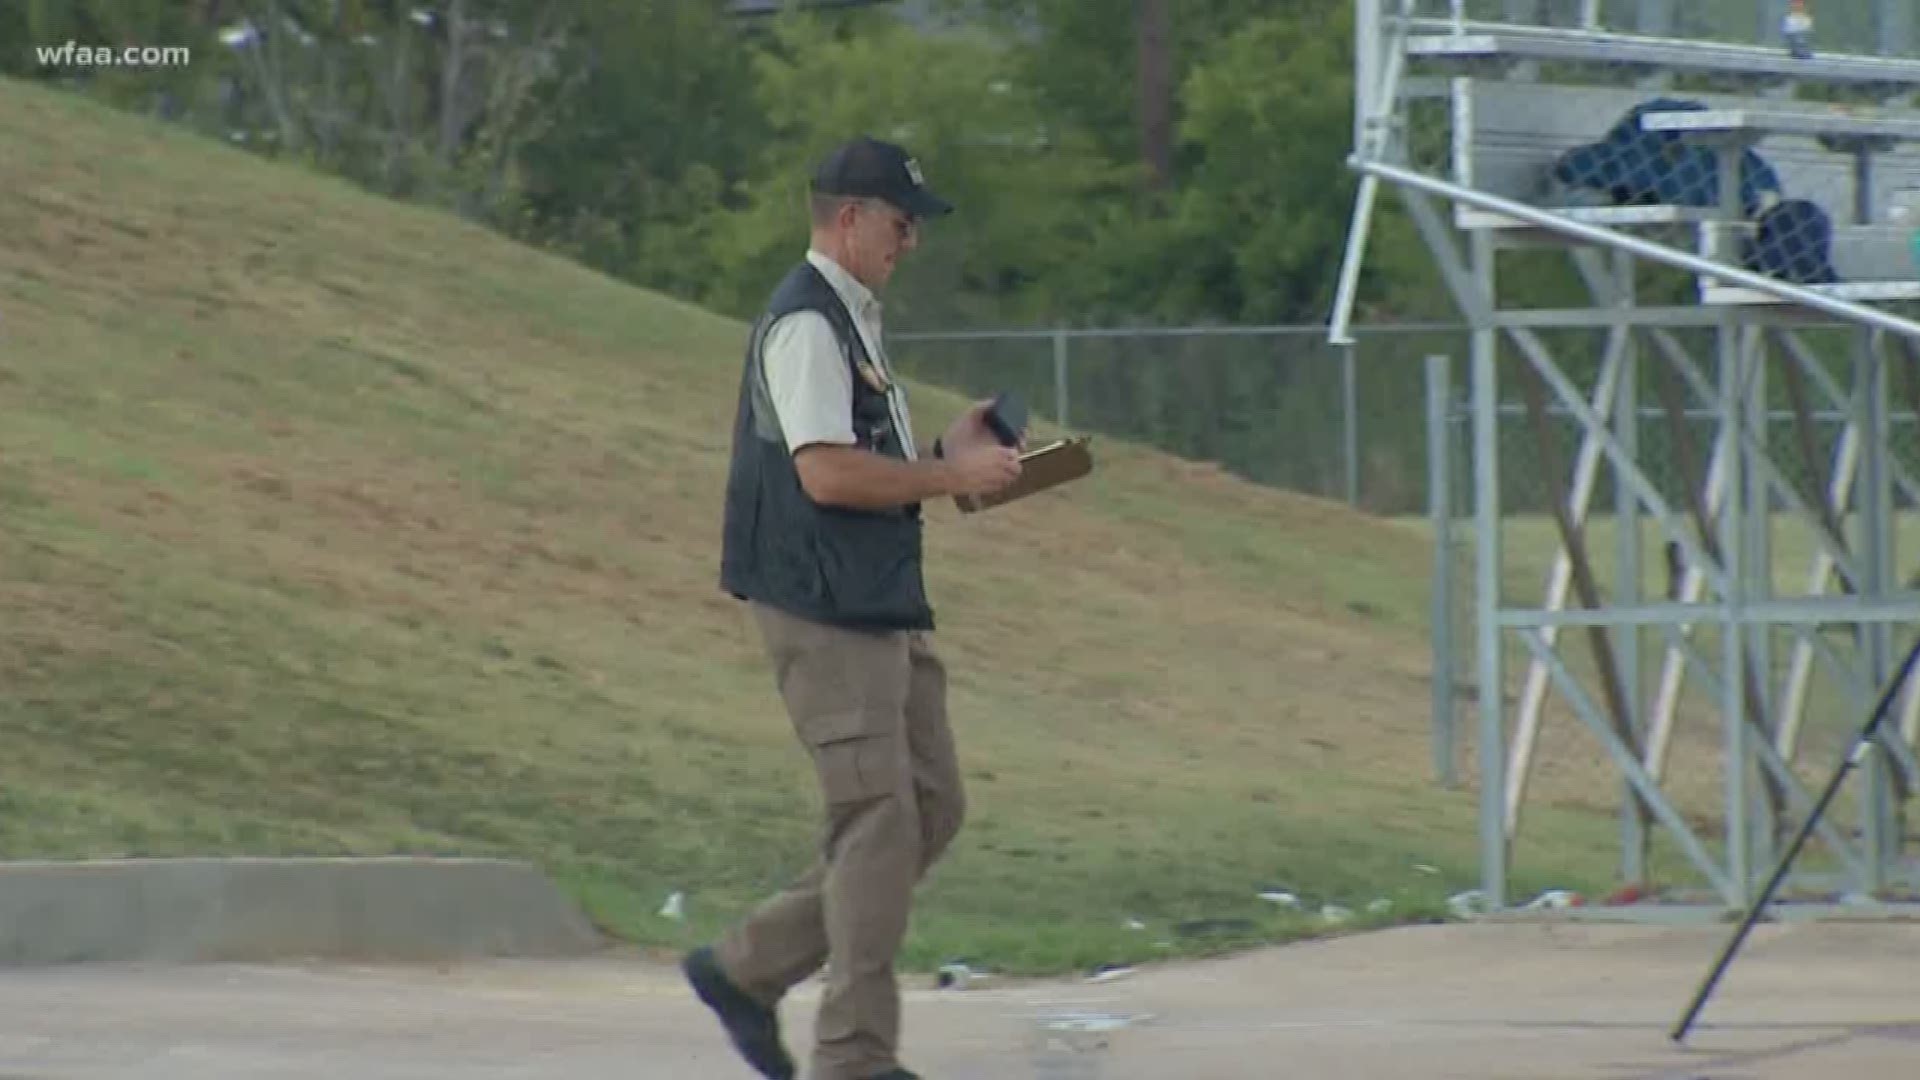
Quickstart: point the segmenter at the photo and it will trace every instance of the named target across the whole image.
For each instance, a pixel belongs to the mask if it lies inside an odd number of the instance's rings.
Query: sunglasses
[[[866,208],[885,214],[888,218],[898,239],[904,241],[918,234],[920,227],[920,221],[917,217],[902,212],[889,204],[876,201],[871,201],[865,204]]]

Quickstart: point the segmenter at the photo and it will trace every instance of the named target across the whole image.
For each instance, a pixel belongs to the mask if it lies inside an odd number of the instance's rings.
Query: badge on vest
[[[890,392],[892,384],[877,368],[871,361],[863,359],[857,362],[856,367],[862,378],[874,391],[884,394]]]

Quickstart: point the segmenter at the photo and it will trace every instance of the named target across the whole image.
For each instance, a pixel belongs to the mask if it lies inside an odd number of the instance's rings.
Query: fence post
[[[1788,0],[1762,0],[1757,4],[1759,24],[1757,28],[1757,42],[1764,45],[1779,46],[1785,44],[1782,32],[1782,21],[1788,9]]]
[[[1344,436],[1345,492],[1348,505],[1357,507],[1359,503],[1359,427],[1356,358],[1357,341],[1340,345],[1342,354]]]
[[[1064,328],[1056,328],[1053,334],[1053,358],[1056,420],[1063,429],[1069,426],[1068,351],[1068,337]]]
[[[1876,44],[1879,52],[1884,55],[1905,57],[1910,56],[1915,43],[1913,39],[1914,15],[1910,0],[1880,0],[1877,7]]]
[[[1673,11],[1672,0],[1638,0],[1638,6],[1635,31],[1640,34],[1652,36],[1670,36],[1673,32]]]
[[[1459,784],[1455,764],[1455,660],[1453,647],[1454,561],[1452,538],[1453,496],[1452,490],[1450,358],[1444,355],[1429,355],[1426,359],[1428,482],[1429,507],[1434,557],[1432,576],[1431,634],[1433,655],[1431,681],[1434,767],[1438,784],[1451,789]]]

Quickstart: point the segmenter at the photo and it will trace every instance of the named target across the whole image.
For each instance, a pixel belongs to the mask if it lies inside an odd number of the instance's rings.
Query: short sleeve
[[[768,329],[763,345],[763,365],[769,394],[790,452],[813,443],[855,445],[852,423],[852,378],[838,340],[826,318],[816,311],[799,311],[780,318]]]

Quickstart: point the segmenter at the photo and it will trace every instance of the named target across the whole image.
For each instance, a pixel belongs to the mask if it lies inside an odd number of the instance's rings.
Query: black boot
[[[727,979],[710,949],[703,947],[687,955],[681,965],[687,980],[701,1000],[716,1013],[735,1048],[752,1067],[769,1080],[796,1080],[795,1064],[781,1042],[777,1014],[751,997]]]

